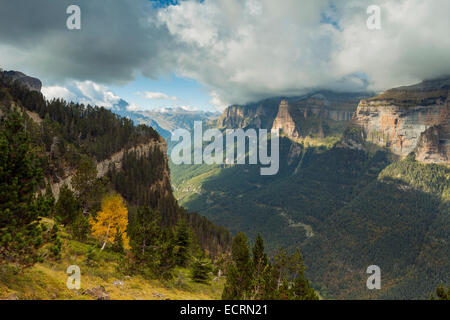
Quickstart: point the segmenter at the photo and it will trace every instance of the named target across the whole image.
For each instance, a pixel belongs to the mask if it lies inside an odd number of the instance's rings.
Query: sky
[[[38,0],[0,0],[0,67],[7,70],[18,70],[41,79],[44,85],[43,92],[49,98],[58,97],[110,107],[122,99],[127,101],[131,110],[144,110],[167,107],[179,107],[211,111],[220,110],[231,104],[242,104],[273,96],[291,96],[318,89],[330,89],[340,91],[380,91],[393,87],[417,83],[422,80],[450,74],[450,18],[450,0],[317,0],[311,1],[285,0],[281,1],[265,0],[168,0],[160,1],[138,0]],[[77,4],[81,10],[81,30],[67,30],[67,6]],[[371,31],[366,24],[369,15],[366,8],[375,4],[380,7],[381,29]]]

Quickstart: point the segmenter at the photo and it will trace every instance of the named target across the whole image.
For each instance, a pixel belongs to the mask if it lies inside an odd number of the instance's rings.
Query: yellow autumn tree
[[[102,243],[102,247],[101,250],[103,250],[107,244],[113,242],[118,232],[121,236],[123,241],[123,247],[128,250],[129,246],[129,240],[126,231],[128,223],[128,211],[122,197],[117,194],[114,194],[103,197],[102,202],[101,211],[98,212],[96,218],[91,218],[90,220],[92,235]]]

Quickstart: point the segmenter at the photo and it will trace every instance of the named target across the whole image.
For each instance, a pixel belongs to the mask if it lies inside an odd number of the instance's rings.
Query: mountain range
[[[171,165],[175,195],[184,206],[198,212],[234,232],[243,229],[253,240],[259,232],[268,240],[269,247],[285,246],[289,251],[300,245],[304,253],[309,276],[322,295],[329,298],[388,298],[405,299],[426,298],[435,286],[448,281],[450,268],[448,256],[450,223],[449,217],[450,183],[449,150],[450,143],[449,128],[449,77],[424,81],[416,85],[391,89],[378,95],[371,93],[341,93],[321,91],[293,98],[276,97],[245,105],[229,106],[218,119],[216,128],[272,128],[281,130],[280,149],[280,170],[278,175],[271,177],[261,177],[257,166],[245,165]],[[366,270],[371,264],[381,267],[383,285],[381,290],[371,291],[366,288]]]
[[[171,107],[148,110],[130,110],[129,103],[122,99],[112,107],[111,111],[121,116],[130,118],[136,124],[145,124],[152,127],[168,142],[170,142],[171,132],[177,129],[193,129],[194,123],[196,121],[209,122],[219,117],[221,113],[204,111],[193,109],[189,109],[185,107]]]

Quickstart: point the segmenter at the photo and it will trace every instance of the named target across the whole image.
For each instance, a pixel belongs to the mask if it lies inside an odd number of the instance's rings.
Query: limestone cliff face
[[[298,138],[300,134],[298,129],[289,109],[289,104],[287,100],[282,100],[280,104],[278,113],[273,123],[272,129],[279,130],[289,137]]]
[[[271,98],[255,103],[240,106],[231,106],[227,108],[218,120],[218,127],[231,129],[240,128],[262,128],[266,129],[277,128],[282,129],[289,136],[296,137],[302,134],[300,122],[306,119],[313,118],[327,119],[337,121],[350,121],[360,99],[369,97],[374,95],[365,93],[339,93],[328,91],[320,91],[313,93],[285,99],[281,98]]]
[[[448,163],[450,154],[449,125],[449,106],[450,78],[426,81],[417,85],[392,89],[374,98],[361,101],[342,141],[342,145],[353,148],[363,149],[366,142],[390,149],[394,154],[405,156],[414,151],[418,160],[426,162]]]
[[[359,101],[359,95],[349,94],[337,94],[329,92],[325,92],[312,95],[304,98],[291,101],[286,100],[282,100],[279,106],[277,115],[274,119],[272,129],[279,130],[288,137],[293,139],[302,137],[311,136],[319,138],[324,138],[328,136],[330,129],[328,124],[332,122],[326,120],[331,120],[335,122],[347,122],[351,119]]]
[[[113,154],[110,158],[97,163],[97,174],[99,178],[105,176],[113,165],[117,171],[122,169],[122,161],[126,152],[136,152],[139,157],[144,156],[158,149],[164,153],[165,157],[163,174],[155,183],[152,187],[161,189],[162,190],[170,190],[170,177],[167,154],[167,144],[164,139],[160,138],[157,142],[153,140],[147,143],[141,144],[125,150],[125,149]],[[58,199],[60,190],[63,185],[66,184],[71,188],[71,180],[76,171],[70,168],[69,167],[65,172],[64,177],[59,177],[58,181],[49,180],[50,185],[55,198]]]
[[[235,129],[240,128],[270,128],[277,111],[277,103],[270,104],[267,100],[258,104],[252,104],[243,106],[237,105],[228,107],[216,122],[219,128]]]

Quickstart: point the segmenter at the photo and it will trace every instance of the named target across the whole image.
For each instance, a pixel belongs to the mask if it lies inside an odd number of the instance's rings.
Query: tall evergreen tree
[[[291,268],[290,273],[293,274],[293,281],[292,285],[290,289],[290,295],[292,299],[297,300],[318,300],[318,297],[313,288],[311,288],[309,282],[306,277],[305,274],[306,267],[304,265],[303,258],[298,248],[295,253],[291,257]]]
[[[97,180],[97,169],[94,163],[90,158],[84,157],[81,161],[77,170],[71,181],[71,183],[75,191],[76,198],[80,203],[83,213],[86,213],[93,209],[94,203],[97,199],[101,199],[101,195],[99,194],[100,186]]]
[[[0,263],[13,263],[21,267],[31,266],[39,259],[37,249],[42,245],[42,230],[39,223],[39,214],[47,216],[48,212],[39,212],[39,208],[34,195],[37,184],[42,180],[42,175],[37,158],[30,145],[30,140],[25,128],[22,116],[18,112],[13,111],[0,121],[0,222]]]
[[[250,252],[247,238],[243,232],[237,234],[232,243],[231,261],[228,266],[227,271],[227,280],[223,291],[222,298],[226,300],[235,300],[250,299],[249,295],[252,281],[252,269],[250,257]]]
[[[130,240],[131,253],[132,253],[137,263],[146,263],[150,264],[157,261],[157,255],[161,233],[159,212],[148,207],[139,208],[129,224],[128,228],[128,232]]]
[[[186,267],[189,261],[189,251],[191,244],[191,233],[185,219],[181,218],[178,223],[175,229],[175,240],[174,238],[176,264],[182,267]]]
[[[157,265],[156,272],[159,277],[163,279],[171,279],[173,275],[172,272],[176,264],[176,260],[174,252],[175,245],[174,244],[174,235],[171,229],[170,228],[166,229],[163,229],[161,236],[160,243],[158,250],[159,260]]]
[[[206,283],[208,282],[210,277],[209,274],[212,270],[211,261],[208,259],[204,257],[199,257],[201,258],[194,258],[192,265],[191,276],[192,280],[195,282],[202,283]]]
[[[264,284],[264,273],[267,268],[267,262],[268,264],[267,256],[264,251],[264,243],[263,239],[259,233],[258,234],[255,243],[252,250],[252,266],[253,270],[252,297],[253,299],[257,299],[261,297]]]
[[[80,210],[79,203],[76,199],[71,189],[64,183],[60,190],[59,198],[55,206],[55,212],[56,218],[59,223],[66,225],[71,225],[77,218],[81,214]]]

